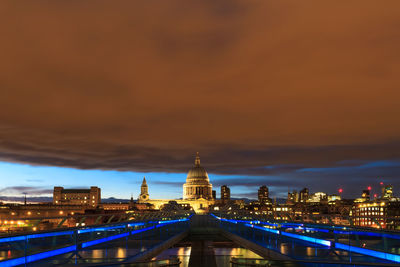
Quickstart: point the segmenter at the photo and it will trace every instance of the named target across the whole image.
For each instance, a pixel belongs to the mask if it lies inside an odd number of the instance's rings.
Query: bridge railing
[[[90,249],[95,246],[105,246],[108,242],[124,240],[127,243],[133,240],[138,240],[135,248],[130,250],[130,255],[124,255],[123,258],[134,256],[131,254],[138,254],[156,245],[161,241],[167,239],[188,228],[191,215],[190,213],[183,213],[179,214],[170,214],[170,217],[160,217],[166,214],[161,214],[156,218],[144,220],[133,220],[88,226],[83,226],[47,231],[38,231],[27,234],[21,234],[4,236],[0,237],[0,266],[10,266],[29,263],[70,252],[70,257],[66,259],[59,259],[62,261],[75,259],[75,261],[82,261],[82,257],[79,256],[79,252]]]
[[[260,266],[264,267],[268,266],[269,267],[295,266],[302,266],[317,267],[322,266],[326,267],[333,266],[331,267],[342,266],[350,266],[352,267],[357,266],[361,266],[365,267],[366,266],[365,262],[361,263],[351,262],[353,263],[346,262],[342,262],[325,260],[321,261],[305,260],[275,260],[255,258],[246,258],[232,257],[230,261],[232,267],[256,267]],[[379,263],[375,263],[370,266],[381,266],[388,267],[392,266],[394,267],[399,265],[397,264]]]
[[[291,221],[273,220],[258,216],[255,218],[247,216],[245,217],[232,216],[232,214],[215,213],[211,215],[220,220],[220,226],[229,231],[244,237],[262,245],[268,248],[298,259],[319,259],[322,257],[317,253],[320,247],[320,252],[324,250],[337,255],[333,257],[341,261],[383,261],[395,263],[400,263],[400,233],[396,231],[387,231],[371,228],[364,228],[340,225],[311,223]],[[310,248],[305,251],[298,248],[287,246],[293,241],[308,244]]]
[[[152,211],[122,211],[124,212],[119,212],[96,214],[69,214],[57,216],[45,217],[37,217],[33,216],[17,217],[11,214],[7,217],[0,218],[0,236],[18,233],[25,233],[39,231],[46,231],[58,229],[80,227],[103,224],[124,222],[134,220],[138,221],[155,220],[165,218],[177,218],[191,214],[191,211],[172,211],[168,212]]]
[[[308,213],[303,213],[299,214],[288,211],[260,211],[238,210],[233,210],[231,211],[213,211],[213,213],[217,214],[221,213],[228,217],[233,219],[238,218],[250,219],[255,220],[260,219],[264,220],[281,221],[283,222],[290,221],[294,222],[311,223],[348,226],[376,229],[400,230],[400,216],[391,216],[383,215],[383,212],[379,211],[368,211],[362,216],[358,215],[338,214]]]

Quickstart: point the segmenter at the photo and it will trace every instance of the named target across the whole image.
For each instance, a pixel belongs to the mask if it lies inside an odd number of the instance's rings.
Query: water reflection
[[[104,251],[99,249],[96,249],[92,250],[92,257],[95,258],[102,258],[104,257],[104,253],[103,253]]]
[[[214,252],[216,256],[231,256],[245,258],[262,258],[262,257],[252,251],[248,249],[238,247],[230,248],[222,248],[216,247],[218,248],[214,248]]]
[[[281,243],[280,248],[280,252],[285,255],[289,254],[289,244],[285,243]]]
[[[127,257],[130,255],[135,255],[141,251],[139,249],[131,248],[126,249],[125,247],[112,247],[114,248],[93,249],[81,250],[79,253],[82,258],[89,259],[103,259],[107,258],[112,259],[122,259]]]
[[[23,250],[18,250],[20,251],[14,250],[15,251],[7,250],[3,250],[1,251],[0,252],[0,260],[3,260],[15,257],[19,257],[23,256]]]
[[[309,256],[313,256],[314,254],[314,249],[311,247],[307,247],[306,250],[306,255]]]
[[[191,251],[191,247],[173,247],[175,248],[170,248],[164,251],[160,254],[153,258],[155,260],[159,259],[159,260],[163,259],[167,259],[171,257],[178,257],[181,262],[181,263],[180,267],[188,267],[189,263],[190,255]]]
[[[125,258],[126,256],[126,249],[120,247],[120,248],[117,249],[117,258]]]
[[[241,258],[245,258],[262,259],[262,257],[250,250],[244,248],[236,247],[232,248],[216,247],[214,250],[217,266],[220,267],[231,266],[230,261],[232,257]]]
[[[217,266],[220,267],[230,266],[230,261],[232,257],[241,258],[248,258],[261,259],[262,257],[248,249],[237,247],[215,247],[214,250]],[[171,248],[164,251],[156,257],[155,256],[154,260],[159,259],[166,259],[172,257],[177,257],[180,259],[181,263],[180,267],[188,267],[189,263],[190,255],[191,251],[191,247],[174,247],[176,248]]]

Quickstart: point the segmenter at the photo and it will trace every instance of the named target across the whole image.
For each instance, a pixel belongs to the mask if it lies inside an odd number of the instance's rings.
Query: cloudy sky
[[[306,185],[313,191],[335,192],[343,186],[345,196],[354,197],[369,184],[376,188],[381,180],[400,188],[400,30],[400,2],[396,0],[378,1],[255,1],[251,0],[157,1],[99,1],[1,1],[0,9],[0,195],[20,195],[22,191],[35,195],[49,194],[54,185],[77,187],[96,185],[102,187],[103,196],[130,197],[131,192],[136,198],[143,175],[148,178],[151,198],[180,197],[187,170],[192,166],[195,152],[199,151],[214,186],[231,185],[233,196],[252,196],[259,185],[271,186],[272,196],[283,197],[289,189],[300,189]]]

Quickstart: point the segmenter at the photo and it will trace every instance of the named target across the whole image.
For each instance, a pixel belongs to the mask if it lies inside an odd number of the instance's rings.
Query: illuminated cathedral
[[[172,200],[177,202],[179,204],[189,204],[195,211],[200,213],[207,211],[209,206],[213,204],[215,200],[212,195],[212,184],[210,183],[208,175],[206,171],[200,164],[200,159],[199,154],[197,151],[194,165],[189,171],[187,175],[186,182],[183,186],[183,199],[151,199],[149,196],[147,183],[144,177],[141,187],[141,192],[138,199],[138,203],[148,203],[154,205],[155,208],[158,209],[163,205],[167,203]]]
[[[194,167],[190,169],[187,175],[186,183],[183,186],[183,199],[197,199],[204,198],[202,199],[212,200],[212,185],[209,181],[208,175],[206,171],[200,164],[200,159],[198,151],[196,154],[195,165]]]

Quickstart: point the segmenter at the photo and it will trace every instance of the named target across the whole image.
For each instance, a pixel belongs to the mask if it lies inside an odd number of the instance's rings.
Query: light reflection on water
[[[22,257],[23,255],[23,250],[18,251],[16,250],[10,251],[12,250],[2,250],[4,251],[0,251],[0,260],[3,260],[16,257]]]
[[[313,256],[314,254],[314,248],[310,247],[307,247],[306,250],[306,255],[309,256]]]
[[[281,243],[280,248],[280,252],[283,254],[289,254],[289,244],[285,243]]]
[[[117,258],[125,258],[126,256],[126,249],[120,248],[118,248],[117,251]]]
[[[252,251],[248,249],[236,247],[237,248],[220,248],[216,247],[218,248],[214,248],[214,250],[217,266],[220,267],[230,266],[230,261],[232,257],[241,258],[254,258],[261,259],[262,257]]]
[[[237,248],[222,248],[218,247],[214,249],[217,266],[220,267],[230,266],[230,261],[232,257],[243,258],[257,258],[261,259],[262,257],[248,249],[236,247]],[[164,251],[153,259],[166,259],[172,256],[176,256],[180,259],[181,263],[180,267],[188,267],[190,257],[191,247],[178,247],[174,248],[171,248]]]
[[[218,248],[214,248],[214,251],[215,255],[240,257],[243,258],[261,258],[259,255],[248,249],[236,247],[237,248],[220,248],[216,247]]]
[[[124,247],[113,247],[115,248],[94,249],[89,249],[80,251],[80,256],[84,258],[92,258],[96,259],[107,258],[112,258],[121,259],[125,258],[130,255],[134,255],[140,252],[139,249],[131,248],[128,249],[128,250]]]
[[[215,247],[214,250],[217,266],[220,267],[230,266],[230,261],[232,257],[241,258],[256,258],[261,259],[262,257],[248,249],[237,247]],[[113,247],[115,248],[101,249],[96,249],[81,251],[81,256],[84,258],[92,258],[96,259],[107,258],[119,258],[121,259],[126,257],[129,255],[133,255],[139,252],[140,249],[128,249],[128,251],[123,247]],[[181,262],[180,267],[188,267],[189,263],[190,255],[191,251],[191,247],[174,247],[163,251],[162,253],[156,256],[153,260],[160,260],[167,259],[171,257],[178,257]]]
[[[96,250],[92,250],[92,257],[95,258],[103,258],[104,256],[104,250],[98,249],[94,249]]]
[[[190,255],[191,251],[191,247],[173,247],[175,248],[170,248],[166,250],[165,250],[154,258],[152,259],[158,259],[162,260],[163,259],[167,259],[171,257],[171,256],[176,257],[178,257],[181,262],[181,267],[188,267],[189,263]]]

